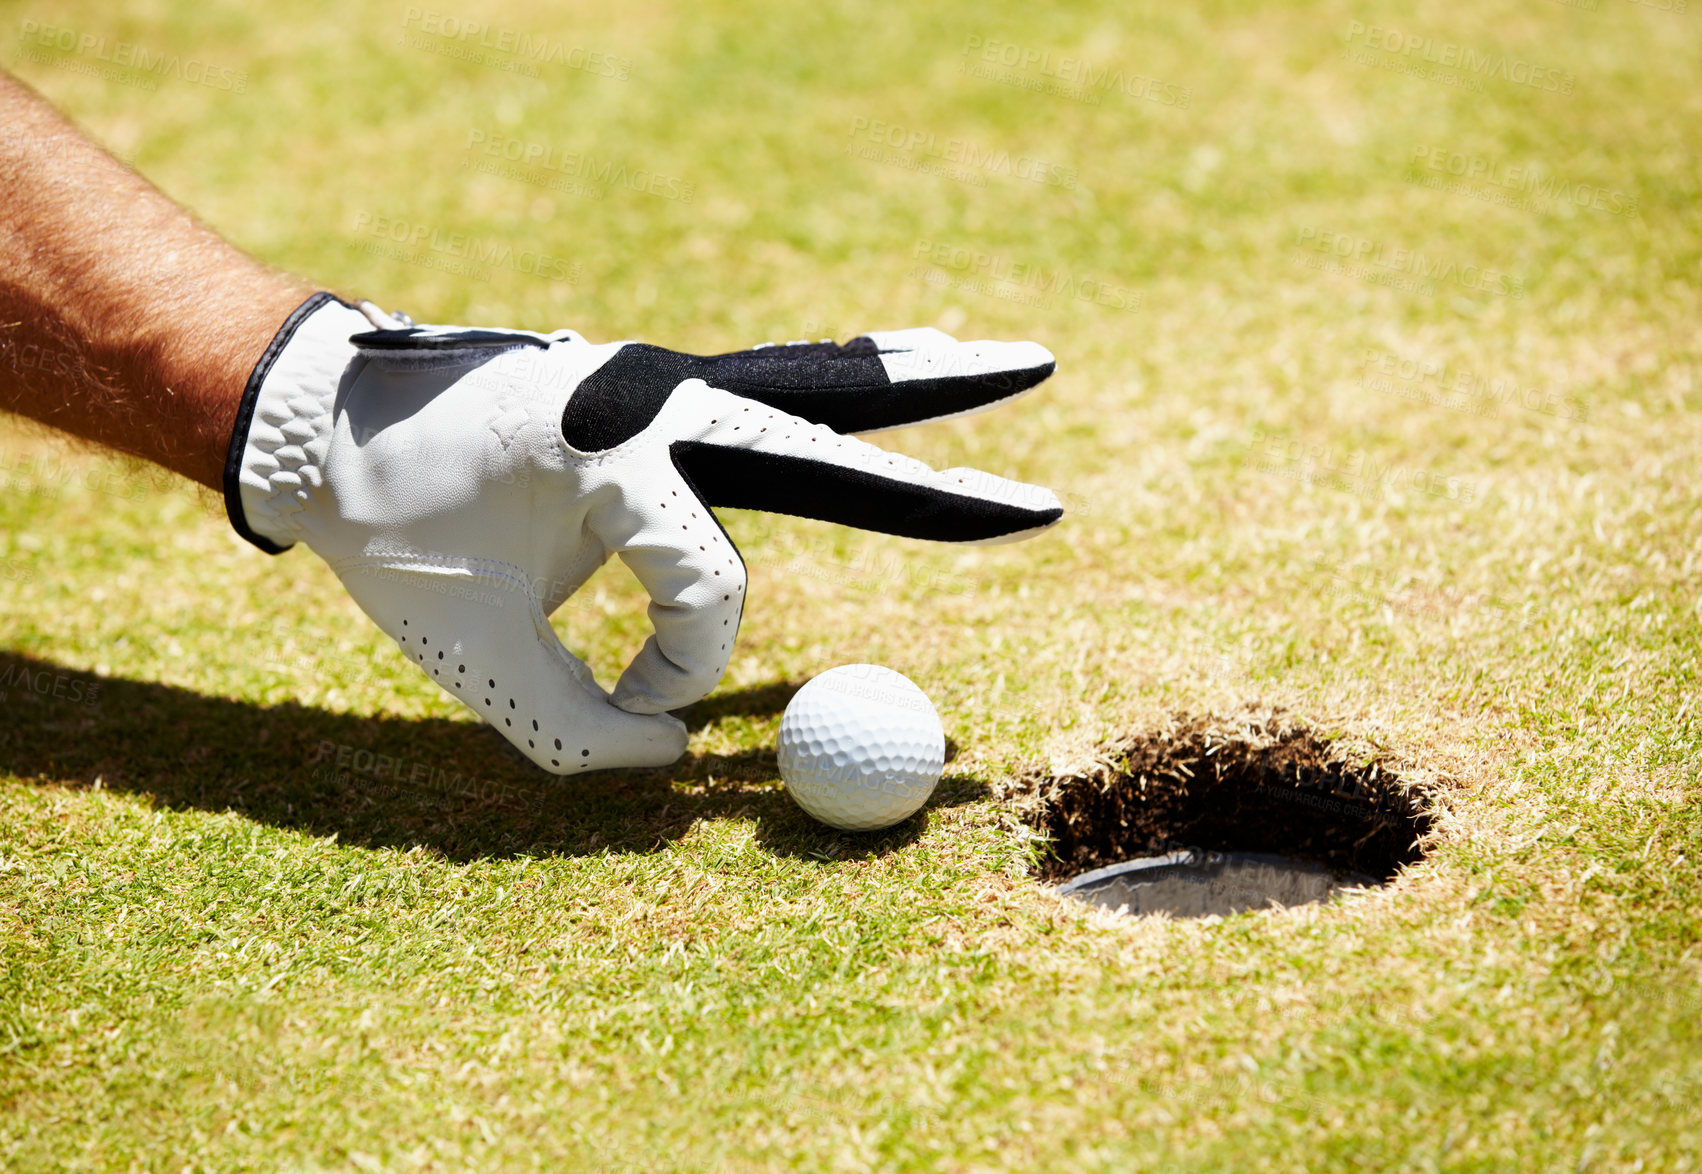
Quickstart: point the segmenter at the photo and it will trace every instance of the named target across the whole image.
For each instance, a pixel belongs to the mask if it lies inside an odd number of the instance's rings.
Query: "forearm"
[[[280,324],[309,291],[241,254],[92,142],[21,84],[0,72],[0,407],[147,459],[215,489],[221,484],[226,449],[245,379]]]

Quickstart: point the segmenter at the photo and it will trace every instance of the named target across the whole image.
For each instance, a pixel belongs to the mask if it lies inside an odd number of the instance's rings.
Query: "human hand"
[[[238,532],[273,553],[301,540],[326,560],[362,609],[436,682],[477,712],[536,764],[556,774],[673,762],[686,748],[686,727],[667,713],[709,693],[726,670],[744,603],[745,566],[710,506],[772,510],[918,538],[972,543],[1012,541],[1056,523],[1063,511],[1051,492],[970,469],[939,470],[841,434],[963,415],[1015,397],[1052,373],[1053,356],[1033,343],[960,343],[932,329],[871,334],[846,345],[796,344],[704,358],[633,343],[590,344],[577,334],[427,327],[318,294],[294,313],[254,370],[237,421],[225,474],[227,509]],[[619,554],[649,593],[653,632],[609,695],[557,638],[547,619],[612,554]]]

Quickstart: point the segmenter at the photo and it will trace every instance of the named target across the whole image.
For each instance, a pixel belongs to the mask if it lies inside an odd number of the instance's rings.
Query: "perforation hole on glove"
[[[540,736],[552,746],[556,754],[548,759],[551,768],[564,769],[560,755],[565,749],[564,739],[544,730],[541,717],[519,715],[517,697],[507,697],[509,713],[504,715],[503,729],[514,730],[516,717],[529,724],[531,733],[539,737],[526,737],[526,748],[536,752]],[[456,663],[455,668],[456,676],[451,682],[443,683],[439,671],[434,668],[433,673],[447,690],[471,707],[478,697],[468,698],[464,683],[469,667],[464,663]],[[494,709],[499,696],[497,677],[487,677],[483,700],[486,709]],[[397,643],[406,650],[416,638],[421,649],[431,647],[431,636],[417,634],[397,636]],[[592,768],[590,747],[581,747],[577,769],[582,771]],[[402,626],[412,631],[417,627],[411,619],[403,619]],[[447,662],[447,652],[439,647],[436,651],[437,659]],[[520,734],[508,735],[517,742]],[[416,659],[422,659],[423,653],[415,652]],[[450,642],[452,647],[459,648],[455,642]],[[723,600],[731,600],[728,594]],[[445,643],[440,636],[439,643]]]

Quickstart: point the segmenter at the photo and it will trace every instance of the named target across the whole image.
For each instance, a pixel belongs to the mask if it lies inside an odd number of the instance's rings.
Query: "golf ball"
[[[942,774],[945,748],[942,724],[927,695],[905,676],[880,665],[856,664],[836,667],[813,678],[793,697],[782,718],[778,742],[779,768],[788,792],[803,810],[818,820],[839,830],[858,831],[884,829],[909,817],[927,801]]]

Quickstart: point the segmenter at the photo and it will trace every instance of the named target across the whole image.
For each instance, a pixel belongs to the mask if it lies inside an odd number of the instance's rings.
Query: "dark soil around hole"
[[[1041,879],[1059,880],[1112,864],[1184,848],[1268,853],[1301,858],[1386,881],[1423,855],[1418,842],[1433,826],[1423,795],[1376,752],[1349,755],[1340,744],[1325,740],[1284,714],[1253,714],[1231,719],[1181,717],[1166,729],[1120,740],[1101,749],[1090,764],[1061,775],[1035,769],[1018,782],[1013,795],[1025,820],[1052,841],[1040,868]]]

